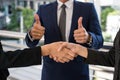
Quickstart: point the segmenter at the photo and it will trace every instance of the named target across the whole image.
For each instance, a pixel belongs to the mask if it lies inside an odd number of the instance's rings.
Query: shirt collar
[[[71,8],[71,7],[73,4],[73,0],[68,0],[68,1],[63,4],[65,4],[67,8]],[[58,4],[58,9],[60,9],[63,3],[61,1],[57,0]]]

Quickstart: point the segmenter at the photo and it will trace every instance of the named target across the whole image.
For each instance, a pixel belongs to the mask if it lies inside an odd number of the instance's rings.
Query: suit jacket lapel
[[[57,32],[60,36],[61,35],[60,30],[58,26],[57,17],[57,8],[58,4],[56,0],[52,5],[51,8],[51,9],[50,13],[51,11],[50,15],[51,13],[50,17],[52,22],[53,20],[53,27],[52,25],[53,29],[56,29],[54,30],[56,34]],[[51,15],[52,15],[53,16],[51,16]]]
[[[58,28],[57,19],[57,4],[58,6],[57,1],[56,1],[52,4],[51,9],[50,13],[51,11],[50,15],[51,19],[53,22],[54,26],[52,27]]]
[[[79,5],[81,4],[77,4],[79,3],[76,1],[74,1],[73,7],[73,11],[72,20],[70,33],[69,38],[70,43],[72,41],[73,42],[74,41],[73,38],[74,40],[73,35],[74,30],[78,28],[78,24],[77,26],[78,22],[78,19],[81,15],[80,10],[82,10],[81,8],[83,7]],[[79,9],[79,10],[78,11],[78,9]],[[81,12],[82,12],[83,11],[81,11]]]
[[[58,24],[57,20],[58,22],[57,17],[57,8],[58,4],[57,1],[55,1],[52,6],[51,9],[51,11],[50,15],[51,13],[51,18],[53,22],[52,24],[55,24],[51,27],[55,27],[53,29],[56,29],[53,31],[56,31],[54,32],[60,36],[57,37],[59,37],[61,41],[62,39],[60,29],[58,25]]]

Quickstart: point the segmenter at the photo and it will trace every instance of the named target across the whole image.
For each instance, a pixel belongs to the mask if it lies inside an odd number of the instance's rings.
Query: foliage
[[[4,11],[4,7],[0,7],[0,11],[3,12]]]
[[[103,31],[107,30],[106,29],[106,20],[109,13],[114,11],[114,9],[110,7],[106,7],[108,8],[103,9],[101,13],[101,26]]]
[[[19,17],[17,10],[16,11],[14,4],[12,7],[12,11],[11,9],[12,13],[10,16],[10,22],[7,26],[7,29],[10,30],[15,31],[19,31],[20,30],[19,26],[20,26],[19,22],[19,18],[18,15]]]
[[[24,30],[25,32],[28,31],[28,28],[29,30],[33,22],[34,17],[33,14],[34,11],[33,10],[28,8],[23,8],[25,9],[22,9],[23,18],[24,22]]]
[[[104,41],[107,42],[111,42],[111,35],[105,32],[103,32]]]
[[[20,17],[22,12],[23,18],[23,22],[24,24],[23,23],[24,28],[24,32],[28,31],[28,30],[31,26],[33,22],[34,17],[33,14],[34,11],[32,9],[26,8],[17,7],[16,10],[14,6],[12,6],[12,13],[10,17],[11,21],[10,22],[7,26],[7,29],[10,30],[16,31],[20,31]]]
[[[120,11],[119,10],[115,10],[112,12],[108,14],[111,15],[119,15],[120,17]]]

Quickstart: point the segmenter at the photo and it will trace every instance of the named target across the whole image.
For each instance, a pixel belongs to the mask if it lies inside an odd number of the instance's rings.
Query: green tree
[[[23,23],[24,28],[24,32],[27,32],[28,30],[28,28],[29,30],[33,22],[34,17],[33,14],[34,11],[32,9],[28,8],[23,8],[19,7],[15,8],[14,4],[12,7],[12,14],[10,16],[11,21],[10,22],[7,26],[7,30],[18,31],[20,31],[20,20],[21,12],[23,17],[23,21],[24,25]]]
[[[16,11],[14,4],[12,7],[12,11],[11,9],[12,13],[10,16],[10,22],[11,23],[7,24],[7,30],[18,31],[20,30],[19,25],[20,27],[19,21],[19,17],[17,9]]]
[[[114,11],[108,14],[109,15],[115,15],[113,16],[118,15],[120,16],[120,11],[118,10],[114,10]]]
[[[29,30],[32,25],[34,17],[33,14],[34,11],[33,10],[28,8],[24,8],[23,10],[22,8],[22,12],[24,24],[24,30],[25,32]]]
[[[114,11],[114,9],[110,7],[106,7],[108,8],[103,9],[101,13],[101,27],[103,31],[106,31],[106,20],[109,13]]]

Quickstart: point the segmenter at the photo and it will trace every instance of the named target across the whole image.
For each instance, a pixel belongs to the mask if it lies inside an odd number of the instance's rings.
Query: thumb
[[[67,46],[67,42],[63,42],[61,46],[59,47],[57,51],[60,51]]]
[[[83,17],[79,17],[78,22],[78,29],[83,27],[82,23]]]
[[[35,14],[34,16],[35,22],[36,24],[40,24],[41,26],[41,24],[38,14]]]

